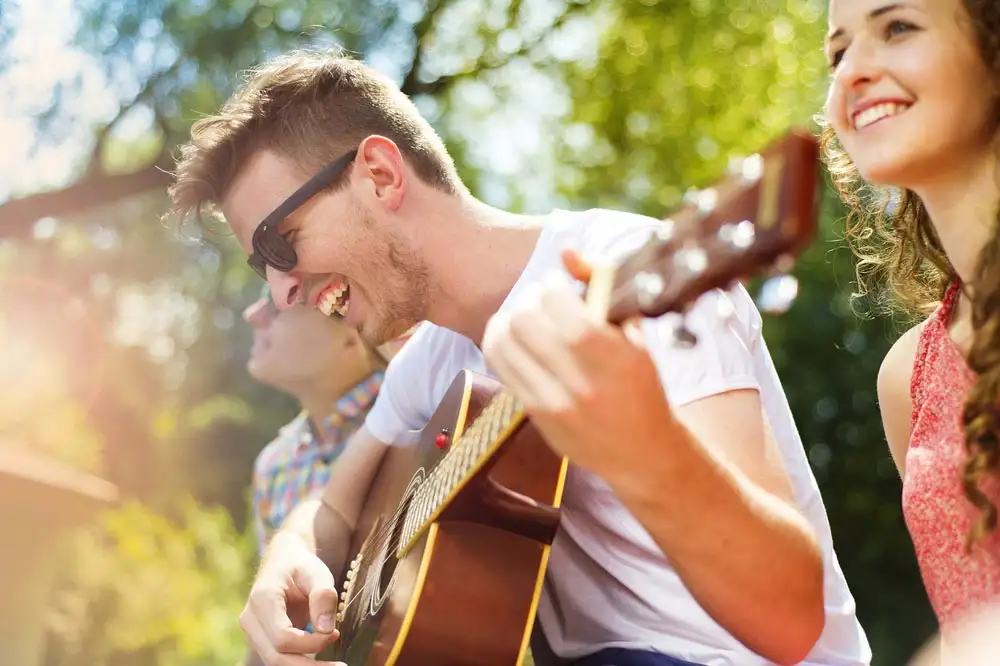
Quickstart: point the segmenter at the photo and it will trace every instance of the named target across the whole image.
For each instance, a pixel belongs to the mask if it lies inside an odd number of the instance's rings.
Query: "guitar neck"
[[[407,509],[397,554],[400,558],[413,546],[430,524],[435,521],[448,503],[490,459],[496,451],[510,435],[525,419],[525,414],[519,400],[506,390],[500,390],[472,423],[452,444],[438,463],[422,482],[414,493]]]

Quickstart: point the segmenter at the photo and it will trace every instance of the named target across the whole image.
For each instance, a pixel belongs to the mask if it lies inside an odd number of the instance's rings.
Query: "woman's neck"
[[[933,224],[943,250],[952,266],[964,284],[971,285],[974,280],[979,255],[984,245],[992,238],[996,224],[1000,194],[998,179],[1000,169],[995,154],[987,154],[979,163],[969,163],[967,168],[949,176],[936,178],[925,186],[914,190],[921,200]]]

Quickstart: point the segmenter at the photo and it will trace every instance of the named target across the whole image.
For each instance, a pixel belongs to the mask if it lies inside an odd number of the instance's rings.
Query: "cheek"
[[[824,105],[824,114],[830,125],[839,137],[843,137],[844,133],[848,129],[846,115],[846,100],[842,87],[839,83],[836,77],[831,82]]]
[[[940,88],[942,89],[941,104],[946,107],[950,123],[974,128],[987,126],[991,131],[996,125],[996,96],[988,93],[995,85],[989,78],[981,62],[969,63],[963,72],[950,68],[941,72]]]

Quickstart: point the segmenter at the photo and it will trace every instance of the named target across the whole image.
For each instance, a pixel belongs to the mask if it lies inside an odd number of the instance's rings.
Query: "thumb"
[[[590,280],[592,269],[590,265],[577,251],[570,249],[565,249],[562,253],[562,258],[565,268],[574,279],[584,282],[588,282]]]
[[[335,617],[337,609],[338,597],[332,574],[319,558],[313,558],[308,566],[300,566],[295,572],[294,581],[308,601],[310,621],[318,633],[332,633],[335,628]]]
[[[335,621],[339,598],[335,589],[314,589],[309,596],[309,605],[311,622],[318,633],[336,633],[336,626]]]

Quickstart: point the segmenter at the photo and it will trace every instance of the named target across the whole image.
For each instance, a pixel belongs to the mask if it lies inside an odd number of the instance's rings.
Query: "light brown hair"
[[[423,181],[451,194],[463,188],[451,158],[435,131],[419,112],[413,103],[392,81],[361,62],[333,51],[295,51],[278,57],[251,71],[244,86],[236,91],[217,114],[197,120],[191,128],[191,141],[181,147],[170,191],[172,213],[181,219],[211,210],[224,198],[243,163],[258,150],[269,149],[291,158],[307,176],[356,147],[366,137],[379,134],[395,142],[403,156]]]
[[[877,188],[864,182],[828,124],[824,123],[821,139],[823,154],[836,188],[848,207],[847,240],[855,256],[859,290],[856,296],[874,295],[882,312],[898,310],[910,315],[926,315],[940,303],[948,286],[958,280],[919,197],[911,191]],[[973,340],[966,361],[978,378],[967,397],[962,416],[967,454],[961,478],[965,495],[982,512],[969,534],[969,545],[997,527],[997,509],[982,490],[982,482],[990,476],[1000,477],[1000,209],[990,238],[979,255],[974,281],[971,285]],[[1000,3],[996,0],[963,0],[966,20],[993,81],[995,91],[1000,91]],[[1000,142],[1000,94],[994,111],[995,133]],[[883,284],[891,298],[883,299]]]

